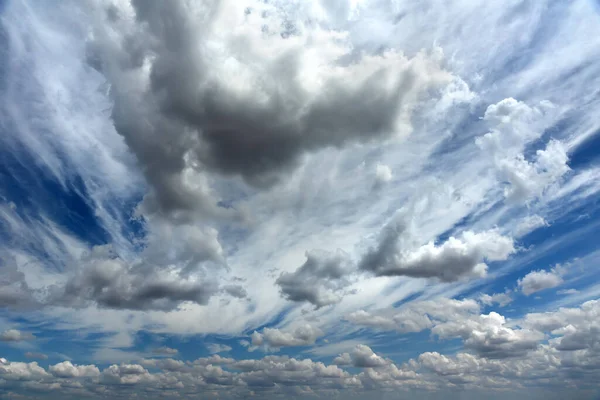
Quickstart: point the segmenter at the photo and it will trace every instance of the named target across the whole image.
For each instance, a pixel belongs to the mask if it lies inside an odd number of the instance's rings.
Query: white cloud
[[[533,271],[529,273],[522,278],[518,280],[518,286],[522,293],[528,296],[534,293],[547,289],[559,286],[563,283],[563,279],[561,275],[560,270],[555,268],[549,271],[541,270]]]
[[[513,240],[509,237],[504,236],[493,230],[477,233],[470,231],[465,231],[458,237],[452,236],[440,245],[431,242],[416,249],[412,250],[398,248],[397,241],[404,228],[392,227],[387,227],[383,234],[377,247],[368,252],[361,261],[361,269],[373,272],[379,276],[404,276],[426,278],[437,278],[442,281],[449,282],[465,277],[484,277],[488,271],[485,261],[498,261],[505,260],[515,251]]]
[[[206,345],[206,346],[210,353],[216,354],[217,353],[228,352],[232,350],[232,347],[227,345],[215,343],[210,343]]]
[[[344,353],[333,359],[333,363],[337,365],[344,366],[350,365],[351,366],[361,368],[379,368],[390,364],[391,362],[374,353],[371,348],[365,345],[358,345],[349,353]]]
[[[544,218],[538,215],[528,215],[521,220],[518,224],[515,231],[515,237],[521,237],[529,233],[534,231],[539,228],[549,226],[549,225]]]
[[[52,365],[48,367],[48,371],[53,375],[60,378],[92,377],[96,377],[100,376],[100,370],[94,365],[74,365],[69,361],[65,361],[58,364]]]
[[[284,331],[274,328],[264,328],[260,333],[256,331],[251,335],[251,344],[256,347],[263,346],[267,349],[278,349],[282,347],[305,346],[314,344],[317,339],[325,333],[321,329],[314,327],[309,324],[305,324],[297,327],[290,331]]]
[[[0,341],[11,342],[16,342],[30,340],[34,339],[36,337],[32,334],[27,332],[23,332],[16,329],[9,329],[0,333]]]
[[[393,179],[393,176],[391,168],[387,165],[378,163],[376,166],[375,174],[376,180],[376,185],[380,185],[385,184],[389,182]]]
[[[498,304],[501,308],[511,303],[513,300],[508,291],[504,293],[498,293],[490,295],[488,294],[482,294],[479,298],[480,302],[484,304],[490,306],[496,304]]]

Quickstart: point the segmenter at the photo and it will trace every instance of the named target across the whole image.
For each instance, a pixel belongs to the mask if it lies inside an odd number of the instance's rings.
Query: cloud
[[[45,354],[37,352],[27,352],[24,354],[26,358],[33,359],[47,360],[48,358],[49,357]]]
[[[361,368],[376,368],[385,366],[390,364],[391,362],[374,353],[371,348],[365,345],[357,345],[351,353],[344,353],[333,359],[334,364],[342,366],[351,366]]]
[[[544,218],[538,215],[529,215],[522,219],[516,227],[515,234],[517,237],[521,237],[539,228],[549,226],[548,222],[546,222]]]
[[[505,317],[495,312],[491,312],[462,320],[450,320],[439,324],[432,328],[431,332],[441,338],[459,337],[463,339],[464,346],[468,349],[483,357],[495,359],[522,356],[537,348],[540,341],[544,339],[544,335],[538,331],[526,329],[516,329],[507,325]]]
[[[216,285],[210,281],[204,282],[183,278],[176,273],[150,268],[144,264],[128,265],[124,260],[113,254],[109,246],[96,246],[84,260],[84,263],[74,276],[67,281],[64,288],[58,287],[54,289],[54,293],[50,300],[52,304],[72,306],[85,306],[87,302],[94,302],[102,307],[122,309],[145,310],[149,309],[168,310],[174,309],[183,302],[192,302],[204,305],[212,295],[218,291]]]
[[[3,331],[0,335],[0,341],[9,342],[15,342],[31,340],[35,339],[35,336],[32,334],[27,332],[23,332],[16,329],[11,329]]]
[[[481,303],[489,306],[496,304],[498,304],[501,308],[511,303],[513,300],[508,291],[504,293],[498,293],[490,295],[486,294],[482,294],[479,298]]]
[[[160,347],[153,349],[153,353],[167,355],[173,355],[178,354],[179,351],[177,349],[164,346],[162,347]]]
[[[246,290],[243,286],[239,285],[225,285],[222,289],[224,292],[235,298],[237,298],[242,299],[247,298],[248,294]]]
[[[465,231],[458,237],[451,237],[439,245],[431,242],[415,249],[404,249],[397,246],[398,239],[406,230],[403,224],[394,223],[385,227],[376,247],[371,249],[362,259],[359,264],[360,269],[373,272],[378,276],[405,276],[417,278],[436,278],[444,282],[450,282],[466,277],[484,277],[488,271],[485,261],[498,261],[505,260],[515,251],[513,240],[509,237],[503,236],[494,230],[477,233],[470,231]]]
[[[275,328],[264,328],[260,333],[256,331],[251,335],[251,342],[253,346],[264,346],[270,349],[278,349],[282,347],[305,346],[314,344],[318,337],[322,336],[325,333],[320,329],[307,324],[296,327],[294,330],[285,332]]]
[[[393,179],[393,174],[391,168],[387,165],[378,163],[376,166],[375,175],[375,183],[376,187],[378,187],[389,182]]]
[[[557,269],[553,269],[548,271],[543,270],[533,271],[529,273],[522,278],[518,280],[518,286],[522,293],[528,296],[534,293],[561,285],[563,283],[563,279],[559,270]]]
[[[210,343],[206,345],[206,346],[210,353],[215,354],[215,353],[228,352],[232,350],[232,347],[227,345],[215,343]]]
[[[533,197],[539,197],[543,195],[544,191],[557,180],[567,173],[570,169],[567,164],[569,159],[564,144],[555,140],[551,140],[547,145],[545,150],[537,150],[535,161],[529,162],[521,155],[514,158],[501,161],[499,167],[501,177],[507,181],[510,186],[505,189],[505,197],[510,201],[515,201],[524,202]]]
[[[579,290],[572,288],[570,289],[559,290],[558,289],[557,294],[562,295],[570,295],[579,293]]]
[[[334,253],[319,251],[306,252],[306,262],[293,273],[285,272],[281,274],[275,283],[281,288],[281,292],[286,299],[297,302],[308,302],[314,305],[318,308],[339,302],[342,299],[338,292],[349,284],[348,276],[352,273],[355,268],[348,255],[341,251]]]
[[[348,142],[379,140],[409,132],[412,111],[426,92],[450,82],[450,75],[439,67],[439,53],[420,53],[411,58],[393,50],[374,55],[354,55],[346,32],[333,30],[305,21],[322,19],[305,8],[283,12],[275,6],[258,2],[243,5],[233,1],[196,4],[178,2],[164,6],[134,2],[131,7],[117,7],[118,18],[109,18],[101,9],[90,46],[90,62],[109,79],[114,105],[112,116],[118,131],[136,156],[154,190],[148,203],[165,211],[201,208],[214,211],[214,201],[206,171],[242,176],[249,183],[258,187],[270,186],[280,179],[281,172],[294,167],[302,153],[330,146],[343,146]],[[171,30],[162,29],[166,20],[173,22]],[[240,82],[227,79],[232,75],[239,76]],[[198,40],[212,45],[195,46]]]
[[[0,265],[2,268],[2,273],[0,276],[0,307],[17,308],[17,309],[34,307],[37,302],[34,296],[34,290],[31,289],[25,279],[25,274],[17,268],[16,260],[12,257],[0,251]]]
[[[100,376],[100,370],[94,365],[74,365],[69,361],[65,361],[58,364],[52,365],[48,367],[48,371],[53,375],[60,378],[66,378],[89,377],[96,377]]]
[[[387,309],[376,311],[371,313],[363,310],[358,310],[346,316],[346,320],[356,325],[364,326],[382,330],[394,330],[401,333],[418,332],[428,329],[444,321],[462,320],[479,313],[480,307],[478,303],[471,299],[460,300],[444,298],[433,300],[412,302],[398,309]]]

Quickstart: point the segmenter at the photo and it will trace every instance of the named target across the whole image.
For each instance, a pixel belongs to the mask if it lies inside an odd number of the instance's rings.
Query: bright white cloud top
[[[493,398],[597,399],[600,376],[600,278],[596,266],[599,260],[600,111],[600,5],[595,1],[372,0],[346,1],[87,0],[52,3],[36,0],[0,1],[0,363],[0,398],[96,399],[105,398],[241,398],[460,399]]]

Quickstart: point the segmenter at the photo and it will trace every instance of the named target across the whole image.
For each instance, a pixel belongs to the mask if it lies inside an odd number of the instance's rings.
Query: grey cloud
[[[233,297],[242,299],[247,298],[248,295],[246,290],[243,286],[239,285],[226,285],[222,287],[223,291]]]
[[[306,346],[314,344],[318,337],[322,336],[325,333],[320,329],[307,324],[306,324],[297,327],[293,330],[289,331],[285,331],[275,328],[264,328],[260,333],[256,331],[251,335],[251,341],[253,346],[263,346],[269,349],[277,349],[283,347]]]
[[[217,285],[209,280],[205,282],[188,279],[177,275],[171,277],[168,271],[164,271],[149,265],[142,264],[130,266],[122,259],[111,253],[110,248],[104,247],[97,247],[92,250],[75,276],[69,279],[65,286],[55,288],[50,300],[50,304],[72,306],[83,306],[88,302],[93,302],[102,307],[120,309],[147,310],[151,309],[160,310],[172,310],[184,302],[193,302],[199,304],[206,304],[210,297],[217,292]]]
[[[0,307],[6,307],[19,309],[33,307],[38,303],[35,297],[35,291],[30,288],[26,282],[24,273],[18,270],[14,257],[7,256],[6,254],[0,254]]]
[[[312,251],[306,253],[306,262],[293,273],[285,272],[276,280],[276,284],[280,286],[281,292],[286,299],[296,302],[308,302],[314,305],[318,308],[339,302],[341,299],[339,292],[350,283],[349,276],[355,269],[347,254],[340,251],[336,253],[330,253],[322,251]]]
[[[383,229],[377,245],[364,255],[358,265],[361,270],[373,272],[378,276],[405,276],[417,278],[435,278],[445,282],[451,282],[466,277],[484,277],[488,269],[484,261],[498,261],[507,259],[515,250],[512,238],[500,235],[497,231],[491,230],[478,233],[468,231],[464,232],[458,237],[451,237],[438,246],[432,242],[416,248],[404,248],[399,242],[402,237],[408,235],[404,222],[394,221]]]
[[[27,352],[24,354],[26,358],[33,359],[37,359],[44,360],[48,359],[48,356],[45,354],[37,352]]]
[[[0,341],[9,342],[15,342],[31,340],[35,339],[35,336],[33,334],[15,329],[9,329],[0,333]]]
[[[94,38],[89,45],[92,62],[109,79],[114,102],[113,117],[116,127],[140,162],[154,190],[146,202],[158,210],[167,212],[194,209],[218,213],[205,171],[215,171],[227,175],[238,175],[256,187],[270,186],[280,180],[282,173],[295,167],[302,153],[330,146],[344,146],[347,142],[379,140],[410,131],[410,116],[413,108],[426,92],[449,81],[450,76],[438,67],[438,54],[419,54],[411,59],[393,51],[374,56],[365,56],[351,62],[341,60],[350,55],[351,47],[343,41],[343,34],[307,24],[302,20],[319,18],[314,15],[297,15],[295,35],[281,35],[285,20],[293,18],[294,12],[282,11],[267,3],[253,2],[255,11],[245,13],[248,5],[231,1],[202,3],[133,1],[133,13],[123,8],[124,18],[107,18],[105,13],[99,12]]]
[[[340,355],[333,360],[333,363],[337,365],[349,365],[360,368],[379,368],[391,364],[391,361],[387,360],[373,352],[371,348],[365,345],[358,345],[349,353],[344,353]]]
[[[498,304],[501,308],[511,303],[513,300],[508,291],[504,293],[498,293],[490,295],[488,294],[483,294],[479,297],[480,303],[490,306],[496,304]]]
[[[178,351],[177,349],[164,346],[163,347],[159,347],[153,350],[154,353],[158,354],[169,355],[173,355],[178,353]]]

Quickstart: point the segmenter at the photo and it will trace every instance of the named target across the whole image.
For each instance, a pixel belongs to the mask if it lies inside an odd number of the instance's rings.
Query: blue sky
[[[150,1],[92,0],[54,3],[32,0],[8,0],[0,5],[0,399],[43,398],[294,398],[445,399],[494,398],[597,399],[600,376],[600,246],[599,161],[600,8],[594,0],[558,1],[400,0],[280,1]]]

